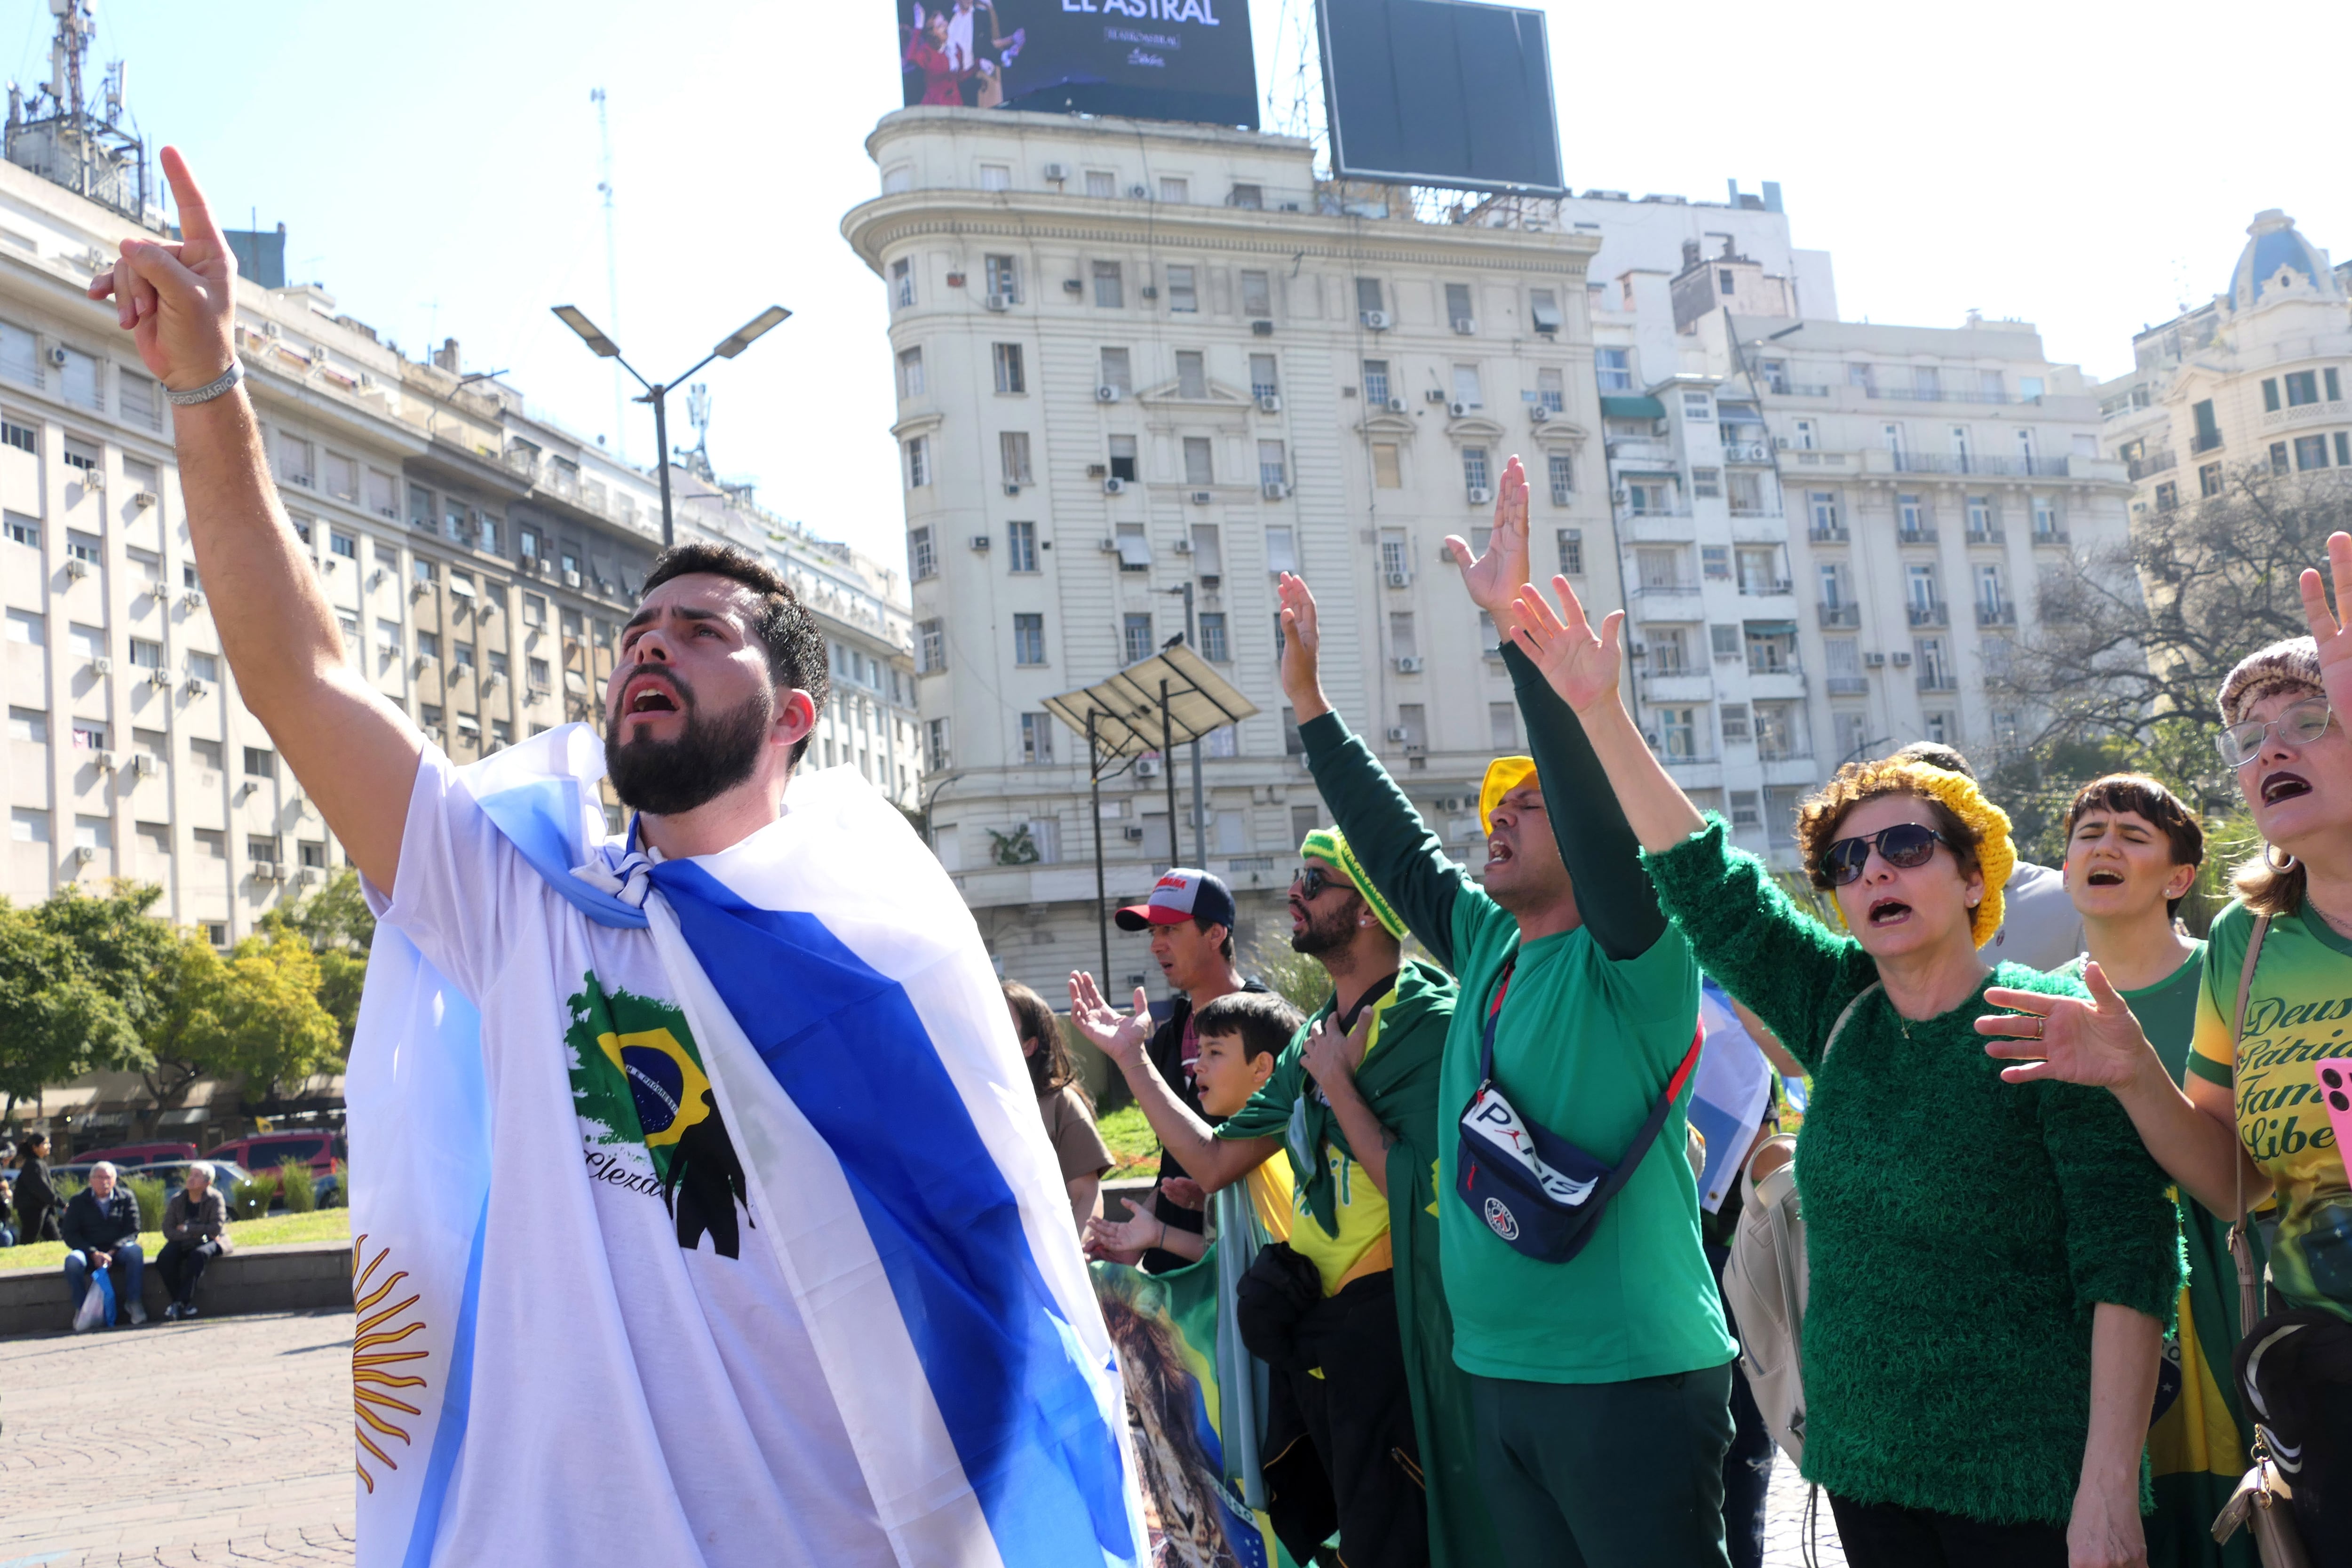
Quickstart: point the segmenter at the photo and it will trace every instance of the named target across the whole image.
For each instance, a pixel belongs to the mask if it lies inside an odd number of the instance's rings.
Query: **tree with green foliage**
[[[375,921],[367,905],[357,871],[346,866],[324,887],[281,915],[275,913],[268,919],[281,920],[308,940],[316,955],[320,975],[319,1000],[335,1020],[345,1053],[353,1041]]]
[[[0,1089],[7,1111],[47,1085],[68,1079],[95,1068],[145,1068],[147,1055],[122,1000],[98,977],[70,940],[52,929],[37,910],[19,910],[0,900]]]
[[[341,1068],[342,1058],[337,1021],[320,1003],[321,967],[306,937],[283,923],[274,923],[266,932],[243,939],[225,964],[226,977],[217,1005],[220,1067],[245,1075],[247,1101],[262,1101],[317,1073]]]

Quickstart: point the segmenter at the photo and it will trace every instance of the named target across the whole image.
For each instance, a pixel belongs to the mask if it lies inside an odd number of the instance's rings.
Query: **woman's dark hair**
[[[804,691],[821,716],[830,687],[825,642],[814,619],[782,574],[745,551],[721,543],[696,541],[672,546],[656,559],[638,595],[640,602],[664,583],[687,574],[716,574],[747,586],[761,596],[761,605],[752,629],[765,647],[772,680],[778,689]],[[810,743],[805,736],[794,747],[791,762],[797,766]]]
[[[2066,837],[2071,849],[2072,836],[2083,816],[2090,811],[2102,810],[2137,815],[2167,837],[2174,866],[2201,867],[2204,857],[2204,832],[2191,810],[2161,782],[2143,774],[2117,773],[2100,777],[2081,787],[2070,806],[2066,821]],[[2167,918],[2176,915],[2185,895],[2167,900]]]
[[[1024,1040],[1036,1040],[1037,1049],[1024,1055],[1035,1094],[1042,1099],[1067,1085],[1077,1085],[1081,1098],[1091,1107],[1057,1016],[1042,996],[1020,982],[1006,980],[1000,984],[1003,994],[1016,1021],[1016,1032]]]
[[[1213,1000],[1195,1015],[1193,1025],[1196,1035],[1237,1035],[1243,1042],[1245,1061],[1285,1050],[1304,1023],[1303,1014],[1279,994],[1265,992],[1234,992]]]
[[[47,1133],[36,1131],[28,1133],[18,1142],[16,1155],[17,1168],[22,1169],[26,1160],[37,1157],[45,1153],[49,1141]]]

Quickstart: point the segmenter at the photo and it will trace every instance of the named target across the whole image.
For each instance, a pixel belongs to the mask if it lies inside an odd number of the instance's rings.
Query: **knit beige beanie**
[[[2305,690],[2315,695],[2324,693],[2315,640],[2308,635],[2282,640],[2247,656],[2235,666],[2221,687],[2218,700],[2222,724],[2241,722],[2246,709],[2264,698],[2281,690]]]

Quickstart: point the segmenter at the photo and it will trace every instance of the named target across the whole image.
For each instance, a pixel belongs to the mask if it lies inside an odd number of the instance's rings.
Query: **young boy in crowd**
[[[1235,992],[1217,998],[1200,1010],[1195,1026],[1199,1053],[1192,1073],[1202,1111],[1214,1122],[1237,1113],[1266,1082],[1304,1019],[1297,1010],[1277,994],[1263,992]],[[1190,1261],[1204,1256],[1207,1243],[1202,1234],[1171,1228],[1131,1200],[1123,1200],[1129,1213],[1126,1220],[1093,1219],[1087,1227],[1088,1255],[1129,1254],[1139,1248],[1160,1247]],[[1292,1222],[1293,1181],[1286,1158],[1265,1158],[1242,1180],[1253,1207],[1271,1240],[1287,1240]]]

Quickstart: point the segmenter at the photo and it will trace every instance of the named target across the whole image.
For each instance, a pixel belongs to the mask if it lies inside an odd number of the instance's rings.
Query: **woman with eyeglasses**
[[[2204,1206],[2230,1219],[2275,1195],[2265,1219],[2269,1291],[2238,1351],[2236,1374],[2264,1445],[2289,1475],[2295,1521],[2317,1568],[2352,1566],[2352,1186],[2342,1134],[2352,1128],[2352,746],[2340,716],[2352,709],[2352,630],[2337,621],[2318,573],[2306,570],[2300,584],[2312,636],[2276,643],[2242,659],[2221,686],[2219,752],[2231,766],[2265,847],[2235,873],[2237,898],[2210,930],[2186,1079],[2177,1087],[2132,1016],[2097,976],[2088,1004],[1994,993],[1991,1000],[2016,1012],[1982,1022],[1990,1056],[2023,1062],[2003,1073],[2016,1082],[2055,1079],[2111,1089],[2163,1167]],[[2333,581],[2352,585],[2352,536],[2337,532],[2327,542]],[[2250,974],[2246,957],[2259,930],[2262,942]]]
[[[1801,1354],[1807,1416],[1801,1471],[1828,1490],[1848,1561],[1857,1566],[2144,1564],[2142,1449],[2158,1369],[2162,1328],[2179,1284],[2176,1220],[2165,1182],[2113,1098],[2068,1084],[2005,1085],[1973,1029],[1993,982],[2033,996],[2081,994],[2076,982],[2005,963],[1990,969],[1977,949],[2001,922],[2001,886],[2015,860],[2007,817],[1967,777],[1909,760],[1849,764],[1801,808],[1798,830],[1807,872],[1846,929],[1833,932],[1784,892],[1764,862],[1729,845],[1722,818],[1702,816],[1654,756],[1620,698],[1619,613],[1594,633],[1566,578],[1556,578],[1559,612],[1531,586],[1517,603],[1519,642],[1583,724],[1637,837],[1664,910],[1683,928],[1703,968],[1760,1016],[1814,1077],[1798,1152],[1811,1271]]]

